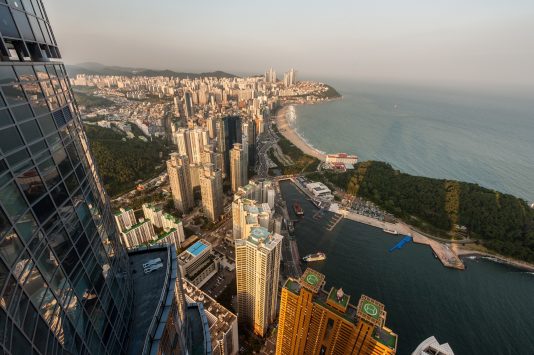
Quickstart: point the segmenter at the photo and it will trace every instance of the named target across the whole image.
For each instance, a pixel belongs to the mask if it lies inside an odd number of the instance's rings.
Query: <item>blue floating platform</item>
[[[398,249],[401,249],[407,243],[411,242],[414,239],[410,236],[406,235],[406,236],[394,246],[391,248],[389,250],[390,253]]]

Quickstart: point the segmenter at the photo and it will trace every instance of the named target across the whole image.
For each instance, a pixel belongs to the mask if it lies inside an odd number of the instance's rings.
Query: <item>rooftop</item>
[[[132,320],[129,335],[130,342],[128,348],[129,354],[139,354],[145,344],[145,339],[149,331],[150,325],[154,317],[160,303],[161,296],[168,279],[166,279],[167,271],[170,267],[169,263],[167,246],[151,249],[140,249],[133,252],[129,253],[130,268],[132,273],[134,294]],[[149,274],[145,274],[143,270],[143,264],[153,259],[161,258],[163,264],[162,268],[154,271]]]
[[[396,349],[397,341],[397,335],[386,328],[382,328],[376,327],[373,332],[372,336],[375,340],[388,347],[392,349]]]
[[[191,246],[186,250],[188,252],[194,256],[197,256],[209,246],[202,240],[199,240]]]
[[[367,321],[372,324],[376,326],[383,326],[383,316],[385,313],[383,304],[363,294],[360,299],[357,307],[358,317]]]
[[[270,233],[266,228],[262,227],[253,227],[251,229],[249,237],[248,236],[247,241],[257,246],[262,246],[271,250],[284,238],[280,235],[275,233]]]
[[[183,278],[183,285],[185,297],[188,302],[193,302],[202,303],[208,319],[212,345],[212,349],[216,349],[216,343],[220,340],[230,331],[237,319],[236,315],[231,312],[217,302],[208,295],[199,289],[187,280]]]
[[[337,289],[334,287],[332,287],[328,295],[328,304],[329,304],[337,309],[341,312],[345,312],[345,311],[349,304],[350,296],[346,294],[345,295],[341,289]]]
[[[310,268],[307,268],[302,275],[299,281],[300,285],[314,293],[318,293],[324,283],[325,277],[324,275]]]

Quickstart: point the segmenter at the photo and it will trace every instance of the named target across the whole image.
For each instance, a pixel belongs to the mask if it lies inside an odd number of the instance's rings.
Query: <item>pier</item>
[[[326,226],[327,231],[332,231],[343,218],[343,215],[339,214],[335,214],[332,218],[327,227]]]
[[[389,249],[389,251],[390,253],[396,250],[399,250],[404,247],[404,245],[410,242],[412,242],[412,237],[407,235],[399,242],[396,245]]]

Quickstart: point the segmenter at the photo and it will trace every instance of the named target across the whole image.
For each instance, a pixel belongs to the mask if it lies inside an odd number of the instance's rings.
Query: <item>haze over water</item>
[[[412,86],[395,84],[391,85],[372,83],[327,81],[343,95],[343,99],[321,104],[296,106],[296,119],[294,125],[301,136],[319,150],[326,152],[344,152],[356,154],[362,160],[377,160],[386,161],[404,172],[411,174],[473,182],[523,198],[534,203],[534,101],[528,99],[527,91],[518,95],[487,93],[483,94],[472,90],[458,90]]]

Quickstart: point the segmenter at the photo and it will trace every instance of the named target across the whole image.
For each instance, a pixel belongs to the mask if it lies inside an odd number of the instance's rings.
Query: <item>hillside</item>
[[[164,169],[165,161],[169,150],[162,141],[156,139],[151,142],[143,142],[137,138],[122,140],[125,135],[112,129],[89,125],[84,125],[85,130],[90,144],[91,150],[95,159],[106,190],[111,197],[127,191],[135,187],[137,180],[145,180],[157,175]]]
[[[470,183],[408,175],[392,168],[388,163],[369,161],[357,164],[355,171],[341,174],[325,173],[322,178],[353,194],[372,201],[384,209],[411,224],[424,230],[441,235],[450,235],[455,225],[466,226],[468,235],[472,238],[480,239],[485,246],[501,254],[532,262],[534,261],[534,211],[524,200]]]
[[[237,76],[221,71],[197,73],[178,72],[170,70],[157,70],[142,68],[134,68],[115,66],[108,66],[97,63],[80,63],[82,64],[70,65],[66,65],[67,72],[71,76],[76,76],[77,74],[98,75],[133,76],[131,75],[140,76],[169,76],[181,78],[218,77],[216,78],[232,78]]]

